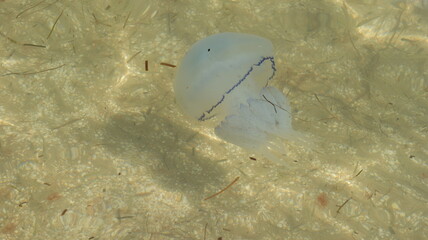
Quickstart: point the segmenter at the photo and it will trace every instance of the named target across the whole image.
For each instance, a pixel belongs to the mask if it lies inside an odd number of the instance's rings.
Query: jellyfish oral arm
[[[271,86],[263,88],[258,98],[249,98],[246,103],[241,104],[238,110],[224,119],[215,129],[216,135],[225,140],[243,148],[263,155],[271,159],[276,160],[285,152],[282,140],[293,140],[299,134],[293,130],[291,123],[292,118],[290,112],[290,107],[284,95],[279,90]]]

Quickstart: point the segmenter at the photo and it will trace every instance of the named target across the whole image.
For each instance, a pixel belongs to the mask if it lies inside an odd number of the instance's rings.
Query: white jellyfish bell
[[[254,35],[238,33],[221,33],[210,36],[195,43],[186,54],[177,71],[174,87],[177,102],[180,106],[185,115],[201,122],[214,124],[216,135],[226,141],[253,152],[261,154],[272,160],[283,163],[282,159],[285,152],[283,140],[301,141],[303,135],[293,130],[291,123],[291,113],[289,104],[283,93],[274,87],[266,85],[274,76],[276,71],[272,43],[267,39]]]

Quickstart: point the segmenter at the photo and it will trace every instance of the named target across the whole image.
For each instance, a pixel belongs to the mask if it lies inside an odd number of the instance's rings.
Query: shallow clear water
[[[428,5],[426,1],[283,1],[279,0],[257,1],[20,1],[2,0],[0,4],[0,210],[0,239],[327,239],[427,239],[428,161]],[[274,46],[277,72],[271,84],[282,91],[290,102],[293,118],[293,128],[313,137],[311,148],[285,142],[286,152],[282,159],[291,167],[280,166],[254,152],[243,150],[216,137],[211,127],[197,124],[181,114],[174,100],[173,83],[176,69],[166,64],[178,65],[192,43],[209,35],[226,31],[256,34],[271,40]],[[223,189],[219,195],[208,198]]]

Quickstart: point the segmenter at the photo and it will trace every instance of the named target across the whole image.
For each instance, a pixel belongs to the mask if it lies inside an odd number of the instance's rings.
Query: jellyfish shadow
[[[160,116],[156,114],[150,114],[122,113],[111,116],[105,127],[105,136],[103,143],[106,150],[117,156],[127,160],[131,164],[135,166],[143,166],[151,172],[151,176],[160,184],[167,189],[174,191],[181,191],[186,196],[189,201],[199,201],[207,196],[203,196],[205,187],[212,185],[222,185],[225,174],[225,170],[211,159],[201,156],[195,152],[194,148],[196,139],[200,140],[200,136],[197,132],[174,123],[171,119]]]

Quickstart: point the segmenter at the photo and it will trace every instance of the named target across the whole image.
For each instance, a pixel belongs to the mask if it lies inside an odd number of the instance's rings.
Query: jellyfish
[[[285,95],[279,90],[272,86],[268,86],[269,81],[274,78],[276,70],[273,46],[269,40],[255,35],[239,33],[226,32],[209,36],[195,43],[185,55],[176,73],[174,88],[177,103],[185,115],[191,118],[214,128],[214,132],[219,138],[252,152],[258,153],[276,162],[283,163],[282,159],[285,153],[283,140],[299,140],[303,135],[292,128],[292,119],[290,106]]]

